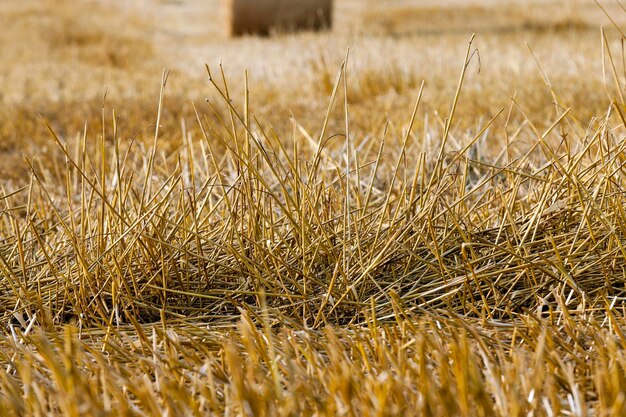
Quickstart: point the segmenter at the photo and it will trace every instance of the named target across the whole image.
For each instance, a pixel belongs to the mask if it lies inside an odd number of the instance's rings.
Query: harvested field
[[[614,416],[625,415],[626,323],[626,141],[626,72],[623,48],[626,12],[619,1],[500,1],[336,0],[331,31],[226,38],[218,0],[134,1],[8,0],[0,3],[0,86],[0,415],[105,416],[109,415],[352,416],[434,415],[463,416]]]

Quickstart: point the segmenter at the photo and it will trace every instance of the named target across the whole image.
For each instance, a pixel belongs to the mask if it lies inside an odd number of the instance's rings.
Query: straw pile
[[[223,6],[225,10],[226,34],[231,37],[249,34],[257,34],[266,36],[275,31],[322,30],[331,27],[332,19],[332,0],[264,0],[260,1],[250,0],[223,0]]]

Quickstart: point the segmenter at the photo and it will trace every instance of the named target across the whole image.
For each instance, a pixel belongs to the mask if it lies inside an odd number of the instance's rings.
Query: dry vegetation
[[[37,1],[0,3],[1,86],[0,139],[0,415],[105,415],[380,416],[406,415],[491,416],[624,415],[626,411],[626,194],[626,107],[621,25],[626,15],[619,2],[602,2],[615,27],[594,2],[446,2],[441,8],[419,1],[338,1],[333,32],[230,40],[220,38],[214,5],[198,1],[104,2]]]

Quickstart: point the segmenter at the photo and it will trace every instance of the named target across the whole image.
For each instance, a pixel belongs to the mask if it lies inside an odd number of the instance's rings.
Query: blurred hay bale
[[[223,0],[222,4],[225,9],[226,31],[227,35],[231,37],[249,34],[257,34],[267,36],[273,31],[321,30],[330,28],[332,23],[332,0]]]

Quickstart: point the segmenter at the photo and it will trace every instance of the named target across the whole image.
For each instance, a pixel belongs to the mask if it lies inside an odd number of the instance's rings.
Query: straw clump
[[[224,11],[227,36],[238,36],[249,34],[269,35],[273,31],[321,30],[331,28],[333,0],[237,0],[222,0]]]

